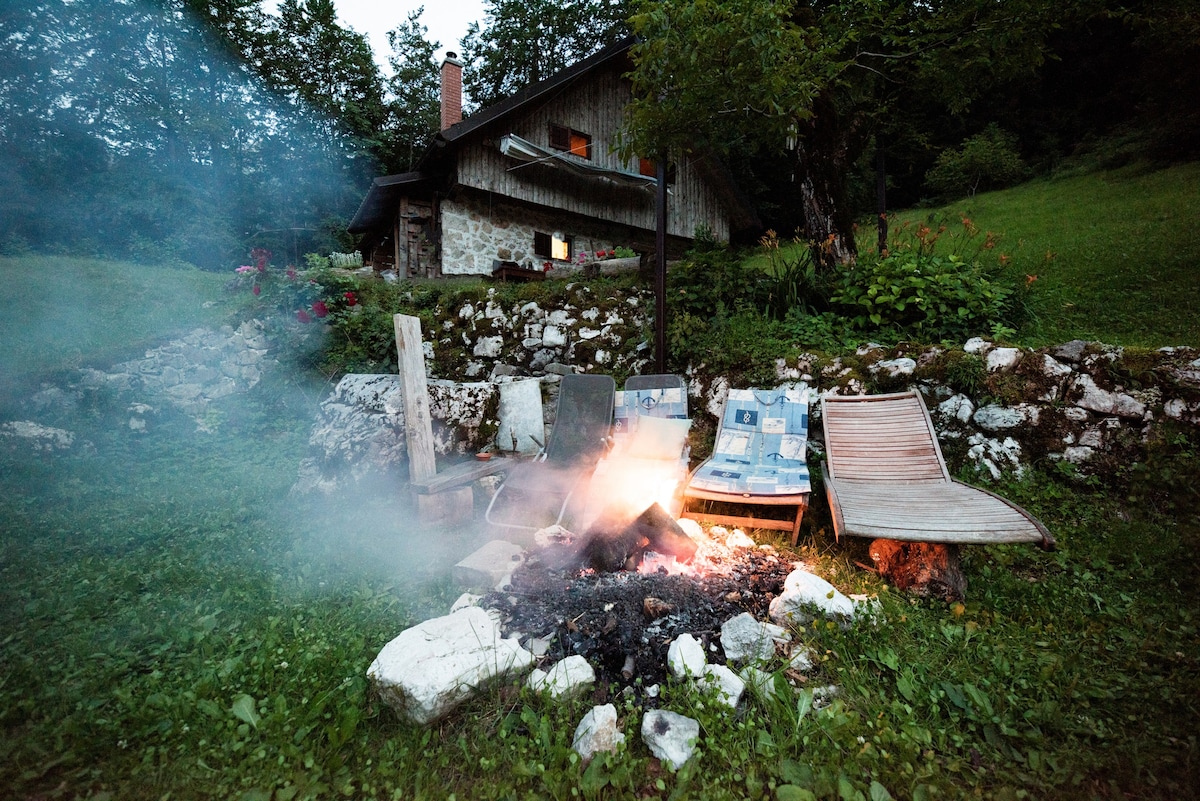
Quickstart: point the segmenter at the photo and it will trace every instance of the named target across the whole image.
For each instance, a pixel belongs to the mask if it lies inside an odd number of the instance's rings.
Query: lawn
[[[445,611],[457,595],[448,567],[487,535],[472,528],[420,529],[396,493],[313,501],[287,495],[306,447],[318,375],[281,374],[218,409],[203,432],[188,418],[163,413],[145,434],[130,433],[120,404],[68,421],[86,446],[56,457],[0,447],[0,788],[16,799],[396,799],[689,798],[718,799],[1183,798],[1200,785],[1200,569],[1200,510],[1189,488],[1200,467],[1200,451],[1182,438],[1172,460],[1136,467],[1117,489],[1052,470],[994,487],[1046,521],[1060,544],[1053,554],[1029,546],[971,547],[964,556],[969,585],[966,604],[917,600],[892,590],[857,564],[869,562],[864,543],[836,543],[817,501],[794,553],[843,591],[878,594],[883,610],[879,625],[811,624],[794,632],[821,657],[800,687],[729,713],[684,682],[663,687],[660,704],[701,721],[700,754],[678,773],[657,764],[640,740],[641,710],[610,687],[598,691],[618,706],[626,747],[583,767],[571,749],[571,734],[594,697],[556,704],[514,686],[497,686],[437,726],[407,726],[370,694],[364,671],[381,646],[409,625]],[[1115,187],[1107,206],[1125,206],[1122,224],[1149,239],[1197,249],[1183,217],[1132,223],[1130,195],[1184,193],[1196,169],[1072,178],[979,197],[963,209],[983,228],[1001,220],[1021,262],[1057,252],[1037,280],[1045,307],[1073,303],[1048,331],[1044,308],[1035,337],[1157,343],[1199,340],[1186,291],[1137,293],[1103,273],[1104,263],[1075,254],[1091,241],[1077,224],[1039,227],[1029,204],[1091,213],[1102,184]],[[178,330],[225,319],[224,277],[77,259],[0,259],[18,314],[5,321],[6,368],[34,374],[121,357]],[[1187,265],[1161,256],[1156,281],[1186,281]],[[812,687],[838,685],[833,705],[814,710]],[[1111,302],[1123,310],[1113,317],[1076,317],[1087,297],[1093,312]],[[1050,292],[1074,277],[1087,284],[1069,299]],[[56,281],[34,280],[37,272],[55,268]]]
[[[18,257],[0,257],[0,282],[8,299],[5,316],[0,317],[0,339],[6,344],[0,353],[0,372],[9,377],[36,375],[64,367],[78,366],[86,361],[103,361],[134,352],[167,332],[216,323],[228,314],[228,305],[214,302],[222,298],[221,288],[232,276],[202,271],[191,267],[165,268],[150,265],[60,256],[33,255]]]

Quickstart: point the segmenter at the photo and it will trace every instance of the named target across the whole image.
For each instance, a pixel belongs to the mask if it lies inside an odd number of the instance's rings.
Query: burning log
[[[582,551],[585,563],[598,572],[611,572],[636,569],[643,555],[647,550],[675,558],[679,562],[691,562],[698,547],[679,526],[677,522],[658,503],[654,503],[631,521],[618,513],[606,512],[589,529],[585,535],[585,544]]]
[[[966,578],[962,571],[957,546],[952,544],[901,541],[886,539],[876,539],[870,544],[869,553],[880,573],[887,581],[899,589],[911,592],[921,597],[934,597],[949,601],[961,600],[965,596]]]

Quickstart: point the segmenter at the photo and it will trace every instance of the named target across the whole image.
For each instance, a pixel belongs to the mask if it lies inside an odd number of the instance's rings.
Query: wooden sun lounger
[[[825,397],[823,403],[826,458],[822,470],[836,535],[912,541],[964,544],[1035,542],[1050,550],[1055,542],[1047,528],[1027,511],[992,492],[959,482],[949,476],[928,411],[916,390],[902,393],[854,397]]]

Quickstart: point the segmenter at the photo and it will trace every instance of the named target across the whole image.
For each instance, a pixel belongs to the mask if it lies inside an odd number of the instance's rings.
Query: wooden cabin
[[[442,66],[442,130],[435,136],[413,172],[376,178],[349,226],[350,233],[360,235],[360,250],[376,269],[395,268],[401,278],[491,274],[501,262],[537,271],[578,269],[580,252],[590,255],[624,246],[644,255],[654,250],[656,222],[656,165],[648,159],[621,160],[615,151],[615,138],[632,95],[628,79],[630,37],[503,101],[462,119],[462,65],[451,52]],[[667,251],[675,257],[689,246],[698,228],[705,227],[718,239],[727,240],[733,232],[755,225],[755,216],[721,164],[711,157],[689,153],[676,155],[668,167]]]

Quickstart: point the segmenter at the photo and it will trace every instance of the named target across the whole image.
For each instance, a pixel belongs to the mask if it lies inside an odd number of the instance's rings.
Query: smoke
[[[238,51],[237,34],[197,23],[181,0],[102,0],[96,3],[41,0],[7,10],[0,17],[0,110],[0,218],[4,219],[0,253],[33,251],[128,258],[148,263],[179,261],[219,270],[232,265],[253,245],[292,255],[332,244],[328,218],[350,213],[373,169],[368,159],[358,159],[338,125],[297,100],[269,93],[248,66],[263,53]]]

